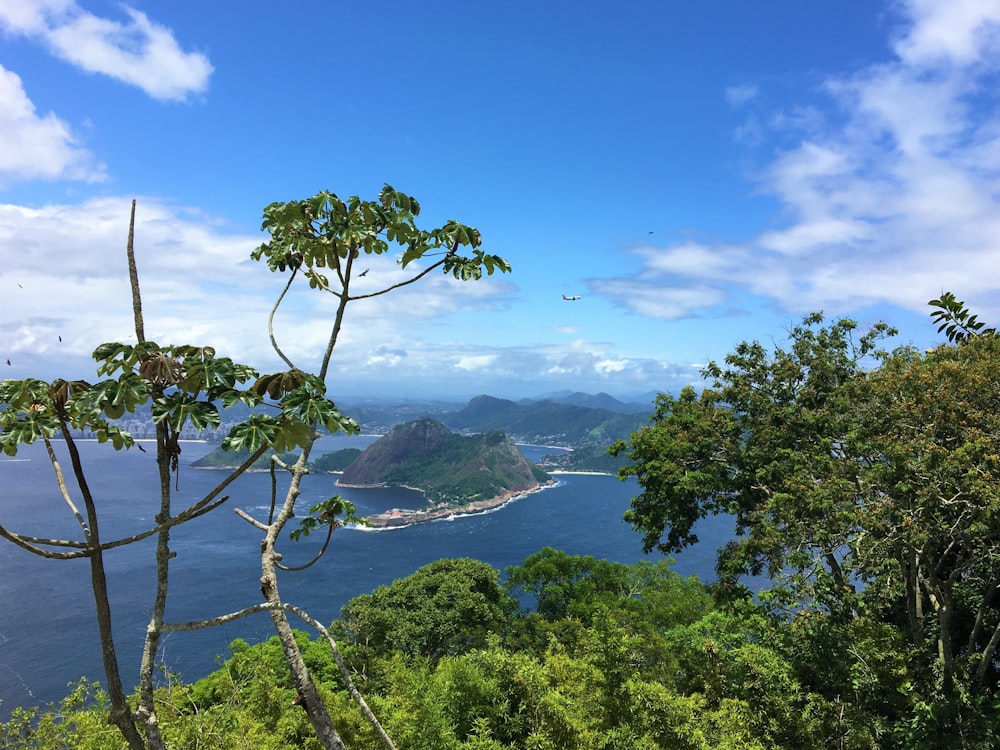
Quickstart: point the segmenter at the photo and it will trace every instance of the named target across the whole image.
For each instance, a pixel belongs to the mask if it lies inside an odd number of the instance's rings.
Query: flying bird
[[[574,301],[579,300],[582,298],[580,296],[576,295],[568,296],[564,294],[563,293],[562,298],[565,301]]]
[[[6,364],[9,366],[11,366],[11,362],[9,358],[7,359],[6,360]]]
[[[370,269],[366,268],[364,271],[359,274],[358,273],[359,278],[367,275]]]

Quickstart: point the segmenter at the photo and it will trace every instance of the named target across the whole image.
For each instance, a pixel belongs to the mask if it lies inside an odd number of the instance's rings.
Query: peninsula
[[[441,423],[426,417],[396,427],[366,449],[345,469],[336,483],[341,486],[358,487],[400,486],[422,491],[429,503],[428,508],[416,510],[395,509],[368,517],[369,524],[376,528],[401,526],[487,510],[501,505],[516,497],[556,483],[549,475],[526,458],[506,434],[499,430],[472,436],[464,436],[453,433]]]

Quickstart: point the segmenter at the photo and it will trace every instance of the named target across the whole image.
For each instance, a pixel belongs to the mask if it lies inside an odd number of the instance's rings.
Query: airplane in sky
[[[563,293],[562,298],[562,299],[566,301],[574,301],[579,300],[582,298],[580,296],[576,295],[572,296],[568,296],[564,294]]]

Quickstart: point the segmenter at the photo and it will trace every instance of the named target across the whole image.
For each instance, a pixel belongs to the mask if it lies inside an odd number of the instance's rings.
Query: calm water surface
[[[607,475],[558,475],[559,486],[529,495],[494,512],[384,531],[338,529],[324,559],[303,573],[284,573],[279,581],[283,598],[329,624],[349,599],[409,573],[441,557],[473,557],[503,570],[545,546],[626,563],[643,559],[640,536],[620,520],[639,486]],[[87,561],[44,560],[0,539],[0,721],[16,706],[43,705],[65,695],[68,683],[82,676],[103,679]],[[266,472],[243,476],[226,490],[231,499],[221,508],[172,532],[171,547],[177,554],[171,569],[168,622],[208,618],[259,603],[259,532],[232,512],[238,507],[263,520],[270,502],[270,477]],[[158,506],[154,456],[134,449],[116,454],[109,446],[89,442],[80,445],[101,517],[101,536],[106,540],[140,532],[150,526]],[[81,538],[80,530],[58,494],[43,446],[25,447],[14,460],[0,456],[0,521],[12,531],[42,537]],[[142,638],[151,610],[155,541],[151,539],[105,554],[122,677],[131,687],[137,678]],[[264,613],[216,629],[166,635],[160,654],[165,667],[191,682],[213,670],[233,639],[262,640],[274,634]],[[394,507],[420,507],[422,495],[406,490],[336,488],[334,475],[306,476],[299,504],[303,515],[312,504],[338,493],[354,502],[362,515]],[[677,557],[676,571],[713,578],[715,549],[733,533],[728,519],[707,519],[698,529],[703,543]],[[226,474],[220,470],[194,470],[187,465],[215,447],[204,443],[184,443],[175,511],[207,494]],[[316,534],[300,542],[283,545],[286,565],[308,561],[323,540]],[[375,437],[340,437],[321,440],[314,455],[347,447],[366,447]],[[552,450],[526,446],[523,450],[532,459]],[[69,463],[63,454],[63,470],[69,473]]]

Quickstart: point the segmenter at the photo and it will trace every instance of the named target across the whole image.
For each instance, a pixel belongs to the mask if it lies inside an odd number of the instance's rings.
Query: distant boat
[[[564,294],[563,293],[562,298],[565,301],[574,301],[579,300],[582,298],[578,295],[568,296]]]

